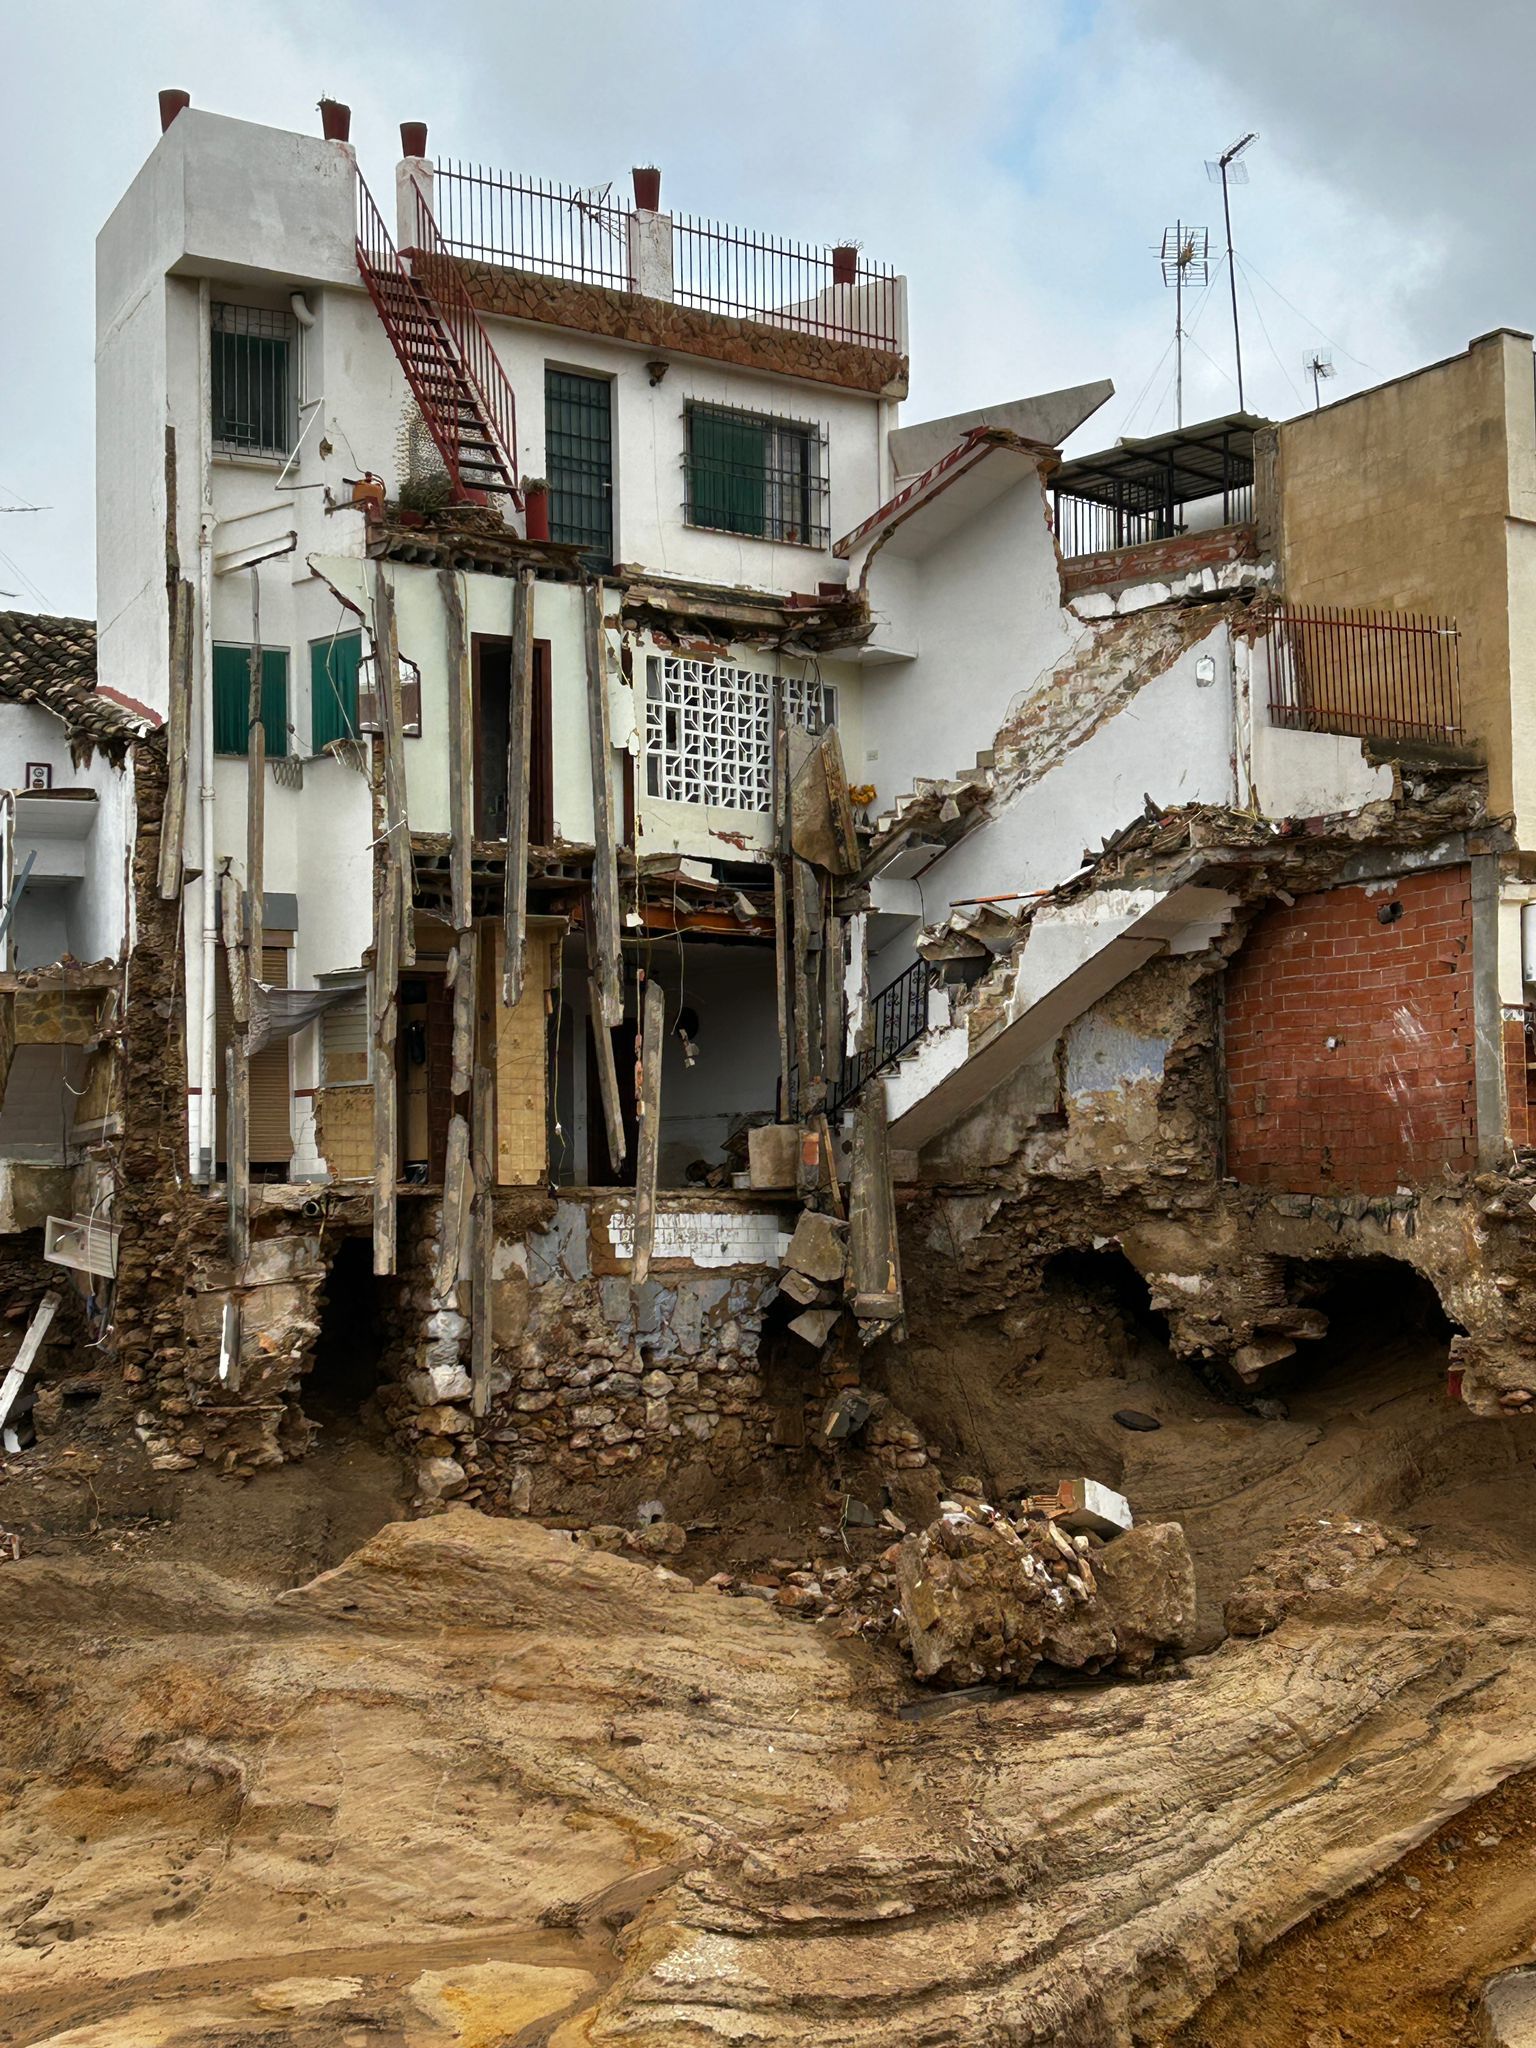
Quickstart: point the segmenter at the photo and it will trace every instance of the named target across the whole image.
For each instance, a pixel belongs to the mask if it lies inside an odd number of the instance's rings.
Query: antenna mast
[[[1303,373],[1311,377],[1314,391],[1314,410],[1320,410],[1320,381],[1334,376],[1335,370],[1331,352],[1315,350],[1303,358]]]
[[[1239,410],[1245,411],[1239,318],[1229,192],[1229,183],[1244,184],[1248,178],[1247,165],[1239,161],[1245,151],[1257,138],[1256,132],[1249,132],[1231,145],[1214,164],[1208,161],[1206,166],[1208,177],[1220,180],[1222,188],[1227,260],[1230,287]]]
[[[1160,255],[1164,285],[1175,289],[1176,302],[1175,354],[1176,358],[1176,424],[1182,428],[1183,398],[1183,299],[1186,288],[1203,287],[1209,283],[1208,229],[1177,222],[1163,233]]]

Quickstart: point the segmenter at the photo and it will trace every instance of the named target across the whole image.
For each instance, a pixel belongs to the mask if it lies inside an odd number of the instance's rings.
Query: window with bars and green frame
[[[786,543],[825,547],[829,541],[824,432],[814,424],[690,400],[685,409],[685,518],[690,525]]]
[[[214,748],[217,755],[246,756],[249,720],[250,647],[216,643],[213,652],[213,706]],[[288,754],[288,650],[281,648],[264,648],[261,653],[261,711],[267,758],[283,758]]]
[[[311,724],[311,748],[316,754],[333,741],[358,738],[360,730],[359,683],[361,660],[361,633],[352,631],[310,643]]]
[[[613,556],[612,482],[612,384],[606,379],[545,367],[545,462],[549,486],[550,539],[583,547],[590,565],[599,570],[611,568]]]

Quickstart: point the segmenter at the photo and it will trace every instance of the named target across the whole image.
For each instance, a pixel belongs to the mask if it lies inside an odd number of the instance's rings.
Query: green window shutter
[[[357,737],[359,728],[359,678],[361,655],[361,634],[355,632],[311,643],[311,747],[316,754],[332,741]]]
[[[765,533],[766,424],[697,405],[688,411],[689,506],[691,524],[760,537]]]
[[[215,645],[213,683],[215,753],[242,757],[246,756],[249,703],[249,648],[237,646]],[[264,649],[262,656],[262,713],[267,757],[279,757],[287,755],[288,654],[285,649]]]
[[[216,644],[214,651],[214,747],[217,754],[242,756],[246,754],[249,690],[249,650],[243,647]]]
[[[265,732],[265,751],[268,758],[286,757],[288,750],[288,653],[286,649],[264,649],[262,657],[262,719]]]

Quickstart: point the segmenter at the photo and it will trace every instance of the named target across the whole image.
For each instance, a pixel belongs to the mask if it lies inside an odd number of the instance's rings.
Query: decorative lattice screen
[[[772,809],[772,714],[774,677],[725,663],[673,656],[657,656],[649,661],[646,728],[648,794],[668,801],[766,813]],[[833,720],[833,691],[816,678],[783,677],[788,718],[814,734]]]

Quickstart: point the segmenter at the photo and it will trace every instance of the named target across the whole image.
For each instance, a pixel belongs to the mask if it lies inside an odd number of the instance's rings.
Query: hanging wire
[[[1238,265],[1246,277],[1251,273],[1293,313],[1308,325],[1337,351],[1359,367],[1368,371],[1373,375],[1377,374],[1373,366],[1354,355],[1340,344],[1314,320],[1291,301],[1247,258],[1238,257]]]

